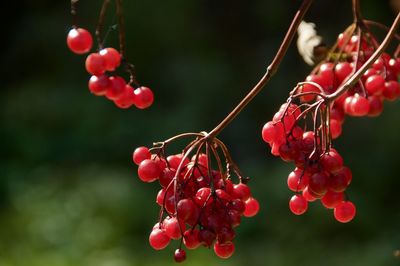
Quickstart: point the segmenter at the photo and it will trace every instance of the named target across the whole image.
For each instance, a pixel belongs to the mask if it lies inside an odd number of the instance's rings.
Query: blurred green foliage
[[[90,95],[86,87],[88,77],[83,68],[84,57],[72,54],[66,49],[65,38],[70,26],[69,1],[9,1],[1,19],[3,34],[1,56],[2,88],[0,92],[0,108],[2,149],[0,164],[0,266],[95,266],[172,265],[172,252],[179,243],[174,243],[162,252],[152,251],[147,242],[148,234],[159,214],[154,202],[158,184],[142,184],[136,177],[136,168],[131,162],[131,153],[136,146],[147,145],[182,132],[209,130],[226,115],[257,80],[273,57],[300,1],[224,0],[124,1],[128,55],[137,68],[138,80],[154,89],[157,101],[150,110],[118,110],[110,101]],[[331,212],[314,203],[306,215],[295,218],[288,210],[287,203],[291,194],[286,187],[286,178],[291,166],[271,156],[259,136],[261,127],[286,98],[288,91],[310,71],[292,46],[275,78],[244,112],[220,136],[229,147],[244,172],[251,177],[254,194],[261,201],[261,212],[254,218],[244,220],[238,229],[236,254],[226,262],[216,258],[212,251],[203,248],[188,252],[187,265],[340,265],[400,265],[400,258],[393,257],[393,252],[400,248],[400,212],[398,162],[400,145],[398,116],[400,109],[399,103],[387,103],[383,115],[375,119],[348,119],[344,127],[344,134],[335,144],[353,171],[354,179],[349,191],[351,199],[358,205],[358,216],[349,224],[337,224]],[[316,23],[329,44],[333,43],[338,33],[352,21],[350,1],[316,1],[306,18]],[[388,24],[394,16],[386,1],[361,1],[365,16]],[[101,1],[80,1],[78,12],[80,25],[93,31]],[[117,32],[111,31],[107,44],[116,46]],[[115,16],[108,16],[108,27],[116,23]]]

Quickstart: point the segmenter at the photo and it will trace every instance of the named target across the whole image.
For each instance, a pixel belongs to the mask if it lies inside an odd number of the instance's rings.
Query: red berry
[[[323,168],[327,171],[331,173],[334,173],[338,171],[342,168],[343,164],[343,160],[339,153],[336,150],[332,149],[327,153],[324,153],[321,157],[319,162],[320,162]]]
[[[381,98],[381,96],[369,96],[368,98],[370,107],[369,110],[368,116],[372,117],[376,117],[380,115],[382,113],[383,109],[383,101]]]
[[[214,251],[217,256],[224,259],[231,257],[234,252],[235,248],[233,243],[231,242],[220,243],[217,241],[214,245]]]
[[[103,75],[97,76],[93,75],[90,79],[88,85],[89,89],[91,93],[98,96],[102,96],[105,95],[106,92],[110,85],[109,78],[107,75]]]
[[[246,217],[252,217],[256,215],[259,211],[259,203],[255,198],[251,197],[245,202],[245,210],[243,214]]]
[[[134,163],[138,165],[143,161],[146,159],[150,159],[151,158],[151,154],[148,148],[143,146],[135,149],[132,156],[133,160]]]
[[[349,106],[349,110],[348,114],[354,116],[364,116],[368,114],[369,110],[369,101],[364,97],[363,97],[356,93],[352,98],[352,99]]]
[[[392,101],[396,99],[399,96],[400,92],[400,87],[398,82],[393,80],[389,81],[384,83],[383,95],[387,100]]]
[[[322,196],[326,193],[328,185],[328,177],[327,173],[323,172],[317,172],[310,177],[309,182],[308,189],[310,193],[314,193],[311,195],[316,196]]]
[[[185,221],[191,217],[196,210],[197,207],[196,206],[192,199],[190,199],[186,198],[188,199],[183,199],[178,202],[177,207],[177,215],[181,220]]]
[[[380,75],[373,75],[369,77],[368,78],[365,83],[365,87],[367,91],[370,95],[377,95],[381,94],[384,88],[384,84],[385,82],[384,78]]]
[[[90,74],[99,76],[100,75],[101,75],[106,71],[105,66],[105,62],[103,58],[97,53],[92,53],[86,58],[85,65],[86,69]]]
[[[105,62],[105,67],[107,71],[114,71],[120,64],[121,60],[121,56],[119,52],[116,49],[112,48],[107,48],[100,50],[99,53],[103,58]]]
[[[204,188],[200,188],[196,193],[195,198],[195,202],[199,207],[203,207],[204,205],[208,205],[212,203],[213,199],[212,195],[211,194],[211,189],[208,187],[202,187]]]
[[[184,225],[184,224],[179,225],[178,220],[176,217],[170,217],[172,218],[168,218],[164,219],[163,223],[163,227],[165,231],[169,238],[174,239],[180,239],[182,235],[181,232],[185,230]]]
[[[288,177],[287,182],[289,189],[295,192],[301,191],[305,190],[303,189],[308,185],[309,177],[309,176],[304,170],[297,168],[295,170],[290,173]]]
[[[199,239],[204,246],[209,247],[212,245],[216,238],[216,234],[213,232],[207,229],[201,229],[199,232]]]
[[[302,194],[305,199],[309,202],[312,202],[317,200],[317,198],[316,198],[312,195],[309,193],[308,188],[307,186],[303,191]]]
[[[92,46],[93,42],[92,36],[91,35],[86,29],[80,28],[74,28],[69,31],[67,38],[67,44],[70,50],[75,53],[78,54],[83,54],[89,52]]]
[[[305,199],[303,195],[293,195],[289,202],[289,207],[293,214],[300,215],[304,213],[305,213],[308,207],[308,203],[306,199]]]
[[[345,193],[341,192],[328,191],[321,199],[321,203],[327,208],[331,209],[336,207],[338,204],[344,200],[344,194]]]
[[[147,108],[152,105],[153,101],[154,101],[154,97],[153,93],[149,88],[145,87],[141,86],[143,87],[136,88],[134,92],[136,96],[135,106],[140,109],[144,109]]]
[[[334,208],[334,216],[337,221],[344,223],[346,223],[352,220],[355,216],[356,212],[356,208],[354,204],[352,202],[348,201],[344,201],[340,203]]]
[[[110,84],[109,88],[106,92],[106,97],[111,100],[116,100],[123,95],[126,89],[126,85],[127,85],[125,81],[122,77],[118,76],[112,76],[109,78]],[[132,100],[135,100],[135,95],[132,96]]]
[[[159,182],[162,187],[168,187],[168,186],[171,182],[175,176],[176,174],[176,170],[174,169],[164,168],[161,173],[159,177]]]
[[[179,166],[182,160],[184,155],[182,154],[177,154],[175,155],[171,155],[167,157],[167,160],[170,168],[177,169],[178,169]],[[182,167],[184,167],[190,162],[188,158],[185,158],[184,162],[182,163]]]
[[[332,119],[330,121],[330,128],[332,139],[336,139],[337,138],[341,135],[342,131],[342,125],[338,120]]]
[[[234,199],[229,206],[231,207],[229,208],[236,211],[240,214],[243,214],[245,212],[246,208],[246,204],[240,199]]]
[[[320,92],[319,88],[314,85],[307,83],[303,85],[302,85],[300,93],[309,93],[311,94],[307,94],[300,97],[300,100],[303,102],[310,102],[314,100],[316,96],[316,94],[313,94],[316,93],[320,93]],[[312,93],[310,92],[314,92],[314,93]]]
[[[161,173],[161,171],[157,162],[153,160],[149,159],[147,159],[142,161],[139,165],[138,170],[138,175],[140,179],[144,182],[152,182],[158,179]]]
[[[233,229],[229,226],[223,226],[219,231],[217,237],[218,242],[220,243],[224,243],[233,240],[235,236],[235,233]]]
[[[153,229],[149,237],[149,242],[152,247],[156,250],[160,250],[163,249],[169,245],[170,239],[164,231],[158,228],[154,228],[156,229]]]
[[[268,121],[264,126],[262,130],[262,137],[265,142],[270,143],[274,142],[276,138],[276,128],[273,122],[272,121]]]
[[[127,84],[123,92],[118,98],[114,100],[114,102],[119,108],[126,109],[130,107],[134,104],[135,100],[135,97],[134,90],[131,86]]]
[[[185,261],[186,259],[186,252],[182,249],[176,249],[174,254],[174,258],[175,262],[179,263]]]
[[[347,62],[340,62],[342,63],[338,63],[335,67],[335,73],[338,80],[338,84],[340,84],[351,74],[352,70],[353,70],[351,65]]]
[[[239,183],[234,185],[232,195],[234,198],[238,198],[244,201],[248,199],[251,195],[251,193],[250,189],[247,185],[243,183]]]
[[[195,249],[201,245],[201,243],[199,239],[199,230],[197,229],[188,229],[188,230],[184,232],[183,238],[183,242],[188,249]]]

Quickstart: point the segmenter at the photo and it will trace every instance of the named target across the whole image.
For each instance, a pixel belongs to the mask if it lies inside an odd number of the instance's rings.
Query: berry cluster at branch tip
[[[259,203],[251,194],[250,188],[243,182],[234,184],[230,178],[220,171],[212,169],[210,160],[205,153],[196,153],[191,159],[185,158],[183,154],[176,154],[165,157],[159,153],[152,153],[147,147],[138,147],[133,154],[133,162],[138,165],[138,177],[144,182],[151,182],[158,181],[161,186],[156,198],[156,202],[161,208],[159,221],[154,226],[149,237],[150,246],[157,250],[166,248],[171,240],[180,240],[179,248],[175,250],[174,258],[177,263],[186,260],[186,253],[183,246],[187,249],[195,249],[201,246],[213,247],[215,253],[218,257],[226,259],[234,253],[235,247],[233,241],[235,237],[235,227],[240,225],[242,216],[251,217],[257,214],[259,210]]]
[[[349,199],[345,191],[352,181],[352,174],[349,168],[344,166],[342,157],[337,150],[333,148],[332,140],[338,138],[342,133],[342,126],[346,115],[356,117],[365,116],[376,117],[383,111],[384,100],[392,101],[400,97],[400,87],[398,81],[400,70],[400,59],[396,56],[392,58],[389,54],[383,53],[365,73],[356,85],[342,92],[338,90],[373,54],[378,45],[376,39],[371,35],[359,35],[352,32],[346,32],[339,35],[336,46],[325,61],[321,62],[303,82],[298,84],[288,99],[270,121],[265,124],[262,130],[262,139],[271,146],[271,153],[285,161],[294,163],[296,168],[289,174],[287,181],[288,188],[296,193],[289,201],[289,208],[294,214],[299,215],[305,213],[308,207],[308,203],[319,199],[324,207],[332,209],[336,220],[343,223],[351,221],[356,213],[356,207]],[[328,103],[329,96],[338,91],[339,95]]]
[[[137,85],[134,87],[131,81],[127,83],[124,78],[118,75],[115,75],[115,71],[124,63],[121,54],[115,49],[111,47],[99,49],[99,52],[90,53],[87,57],[85,63],[85,67],[88,73],[92,75],[89,80],[88,86],[91,93],[97,96],[104,96],[108,99],[114,102],[117,107],[124,109],[130,108],[133,105],[140,109],[144,109],[150,107],[154,100],[154,96],[152,90],[147,87]],[[86,54],[92,49],[93,39],[89,31],[82,28],[72,28],[69,32],[67,38],[67,44],[70,50],[77,54]],[[131,77],[134,74],[130,73]]]

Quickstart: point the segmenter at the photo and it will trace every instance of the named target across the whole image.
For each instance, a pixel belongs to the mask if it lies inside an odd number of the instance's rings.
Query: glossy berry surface
[[[308,207],[308,203],[304,196],[300,195],[293,195],[289,202],[289,207],[293,214],[300,215],[304,213],[305,213]]]
[[[235,248],[234,244],[231,242],[222,243],[216,242],[214,245],[214,251],[217,256],[221,258],[226,259],[232,256],[234,252]]]
[[[74,28],[69,31],[69,32],[67,36],[67,44],[70,50],[75,53],[78,54],[84,54],[90,51],[92,47],[93,43],[93,39],[90,33],[86,29],[80,28]]]
[[[334,216],[336,220],[342,223],[346,223],[351,221],[355,216],[356,212],[356,208],[354,204],[352,202],[348,201],[344,201],[340,203],[334,208]]]
[[[185,250],[181,249],[176,249],[174,254],[174,258],[175,262],[179,263],[185,261],[186,259],[186,254]]]

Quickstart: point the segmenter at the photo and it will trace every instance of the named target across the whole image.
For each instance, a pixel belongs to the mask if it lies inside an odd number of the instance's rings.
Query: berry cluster
[[[141,110],[152,105],[154,98],[153,92],[149,88],[142,86],[132,87],[130,83],[127,84],[125,80],[120,76],[112,74],[108,76],[107,72],[114,72],[120,65],[123,59],[120,53],[115,49],[111,47],[101,49],[97,52],[89,54],[86,59],[85,65],[87,72],[92,75],[89,81],[88,86],[91,93],[98,96],[103,96],[112,101],[120,108],[126,109],[134,105]],[[69,31],[67,38],[67,44],[70,50],[77,54],[83,54],[87,53],[91,50],[93,43],[93,38],[88,30],[81,28],[74,28]]]
[[[307,210],[309,202],[319,199],[325,208],[334,209],[334,218],[340,222],[349,222],[354,218],[356,211],[354,204],[349,201],[345,192],[352,179],[351,169],[343,165],[343,160],[339,153],[332,146],[332,139],[338,138],[342,133],[342,126],[346,115],[358,117],[363,116],[377,117],[383,110],[383,104],[384,100],[392,101],[400,97],[400,86],[398,82],[398,76],[400,72],[400,59],[385,53],[380,56],[364,74],[362,78],[354,86],[347,88],[342,85],[373,55],[378,43],[371,34],[353,34],[354,30],[339,35],[336,46],[326,60],[319,64],[306,79],[292,91],[288,100],[273,117],[272,121],[267,122],[262,129],[262,139],[271,146],[271,153],[285,161],[294,163],[296,167],[289,175],[287,181],[289,189],[297,193],[290,199],[289,208],[296,215],[302,214]],[[311,118],[311,123],[306,121],[307,117]],[[312,123],[312,130],[307,129]],[[295,104],[296,99],[299,103]]]
[[[215,254],[221,258],[229,258],[234,252],[235,247],[233,242],[235,235],[234,228],[241,224],[241,216],[251,217],[257,214],[259,210],[259,202],[251,196],[251,191],[244,181],[234,184],[226,173],[212,169],[209,155],[202,153],[196,153],[190,160],[183,154],[176,154],[165,157],[159,152],[153,154],[147,147],[138,147],[133,154],[133,162],[138,165],[138,177],[144,182],[153,182],[158,180],[161,186],[156,198],[156,202],[161,208],[160,220],[153,228],[149,237],[150,245],[158,251],[167,247],[171,239],[180,241],[180,247],[175,251],[174,258],[177,263],[185,260],[186,254],[182,247],[182,242],[187,249],[195,249],[200,246],[213,247]]]
[[[262,130],[262,139],[270,145],[272,154],[287,162],[294,162],[296,167],[289,175],[287,181],[289,189],[297,193],[290,199],[289,206],[291,211],[297,215],[303,214],[308,209],[308,203],[320,199],[325,208],[334,209],[334,217],[341,222],[347,222],[353,219],[355,212],[355,206],[349,201],[345,200],[345,196],[344,192],[351,181],[352,177],[351,170],[343,165],[343,160],[339,153],[333,148],[323,151],[319,146],[322,139],[312,131],[304,131],[298,124],[302,114],[298,105],[286,103],[282,105],[279,111],[274,115],[273,120],[266,123]]]
[[[400,73],[400,58],[392,57],[388,53],[383,53],[364,74],[357,85],[344,92],[338,99],[336,99],[330,109],[330,128],[331,136],[334,140],[342,134],[342,125],[345,119],[345,115],[357,117],[365,116],[374,117],[378,116],[382,113],[384,105],[384,100],[393,101],[400,97],[400,86],[398,82],[398,77]],[[376,45],[376,41],[371,35],[365,35],[361,38],[357,35],[352,35],[348,33],[343,33],[338,36],[337,47],[338,51],[337,56],[340,55],[340,61],[324,61],[306,78],[306,82],[300,86],[297,92],[304,95],[300,97],[300,101],[304,103],[312,102],[321,93],[327,95],[334,93],[346,80],[368,60],[375,50]]]

